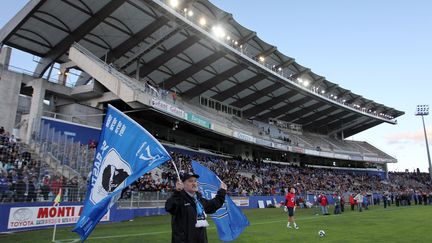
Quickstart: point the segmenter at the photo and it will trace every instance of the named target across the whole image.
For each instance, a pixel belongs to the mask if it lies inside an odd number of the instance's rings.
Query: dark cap
[[[197,174],[192,173],[194,172],[184,172],[186,173],[182,173],[181,172],[180,177],[183,182],[188,179],[192,177],[199,178],[199,175]]]

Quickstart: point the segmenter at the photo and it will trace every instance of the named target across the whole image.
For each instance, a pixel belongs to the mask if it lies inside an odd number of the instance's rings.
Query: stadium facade
[[[249,159],[259,159],[269,162],[287,162],[305,166],[318,166],[385,171],[387,163],[396,163],[396,159],[366,142],[344,139],[382,123],[397,124],[396,118],[405,113],[368,99],[327,80],[279,51],[275,47],[258,38],[256,33],[236,22],[232,15],[203,0],[164,1],[160,0],[122,0],[78,1],[32,0],[0,30],[1,55],[0,110],[0,125],[11,131],[18,128],[16,134],[28,144],[36,137],[49,139],[51,129],[61,129],[53,125],[47,126],[47,120],[55,120],[77,126],[101,128],[105,106],[109,103],[126,112],[167,146],[221,156],[238,156]],[[9,65],[11,47],[24,51],[37,57],[37,68],[30,73]],[[80,139],[80,134],[63,131],[61,141],[72,137],[72,142]],[[78,72],[77,78],[70,77]]]

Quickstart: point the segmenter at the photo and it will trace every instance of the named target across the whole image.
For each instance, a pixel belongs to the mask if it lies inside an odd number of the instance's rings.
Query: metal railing
[[[31,144],[38,148],[39,156],[52,156],[57,161],[60,166],[66,166],[75,171],[78,175],[87,176],[93,164],[94,155],[95,151],[95,147],[91,147],[87,144],[83,144],[78,141],[74,141],[74,138],[63,134],[50,126],[50,124],[45,124],[43,119],[40,124],[40,129],[33,132],[31,138],[30,144]]]
[[[38,73],[33,72],[35,71],[31,71],[26,69],[11,65],[6,65],[2,67],[9,71],[17,73],[22,73],[22,74],[30,76],[34,78],[37,78],[41,75]],[[41,77],[51,83],[60,84],[63,82],[61,81],[57,78],[49,76],[49,78],[47,73],[46,73]],[[67,80],[66,81],[64,85],[71,88],[75,87],[75,82],[74,82]],[[71,74],[77,77],[80,77],[80,75],[70,72],[68,73]],[[59,70],[58,68],[54,68],[53,66],[53,69]]]
[[[118,204],[120,208],[159,208],[164,209],[165,204],[166,200],[173,194],[171,192],[155,191],[157,192],[139,191],[133,191],[129,193],[124,193],[121,199],[119,199]]]

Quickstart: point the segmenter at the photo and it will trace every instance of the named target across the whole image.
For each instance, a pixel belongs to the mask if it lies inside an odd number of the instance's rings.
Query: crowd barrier
[[[79,218],[83,205],[82,203],[64,202],[58,206],[54,207],[52,202],[42,202],[40,203],[14,203],[0,204],[0,233],[19,231],[38,230],[36,229],[52,228],[57,220],[57,226],[71,226],[75,224]],[[156,207],[136,208],[130,208],[120,207],[116,203],[104,217],[100,223],[128,221],[136,217],[158,215],[165,215],[166,213],[163,206]],[[243,209],[258,208],[261,200],[266,208],[270,204],[274,205],[275,202],[279,202],[284,200],[284,196],[251,196],[249,197],[232,197],[233,201]]]

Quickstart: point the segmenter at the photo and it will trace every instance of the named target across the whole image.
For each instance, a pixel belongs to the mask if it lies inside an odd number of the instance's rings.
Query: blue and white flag
[[[160,143],[155,138],[136,122],[115,108],[109,105],[101,133],[98,146],[96,152],[92,172],[82,213],[73,231],[79,234],[82,241],[86,239],[101,219],[108,211],[115,202],[120,198],[122,190],[150,170],[171,159],[170,155]]]
[[[225,202],[222,207],[213,214],[211,216],[216,225],[218,231],[219,239],[223,241],[232,241],[236,239],[243,231],[248,225],[249,227],[249,222],[247,218],[240,209],[239,209],[227,194],[225,197]],[[199,189],[205,199],[210,199],[214,198],[217,192],[220,187],[221,182],[219,178],[210,170],[206,167],[200,164],[196,161],[192,161],[192,165],[194,172],[200,176],[198,179],[199,185]]]

